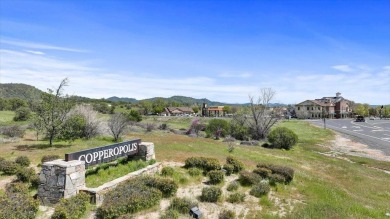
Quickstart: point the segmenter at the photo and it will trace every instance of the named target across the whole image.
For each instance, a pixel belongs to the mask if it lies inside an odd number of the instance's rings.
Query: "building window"
[[[309,110],[309,107],[307,107],[307,110]]]
[[[300,110],[300,107],[298,107],[298,110]]]
[[[318,107],[318,110],[320,110],[320,107]]]

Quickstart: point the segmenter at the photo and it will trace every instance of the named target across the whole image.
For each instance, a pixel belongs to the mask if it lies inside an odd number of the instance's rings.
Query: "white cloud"
[[[246,73],[248,72],[242,73],[228,73],[224,72],[226,73],[221,73],[218,75],[219,77],[228,78],[249,78],[253,76],[251,73]]]
[[[29,50],[25,50],[25,52],[26,52],[37,55],[43,55],[46,54],[40,51],[30,50]]]
[[[330,67],[334,68],[333,69],[344,72],[350,72],[354,70],[348,65],[335,65]]]
[[[0,43],[9,45],[16,46],[24,48],[38,49],[47,50],[54,50],[70,52],[77,52],[82,53],[87,51],[84,50],[76,49],[72,48],[56,46],[46,44],[42,44],[38,43],[25,41],[13,40],[0,39]]]

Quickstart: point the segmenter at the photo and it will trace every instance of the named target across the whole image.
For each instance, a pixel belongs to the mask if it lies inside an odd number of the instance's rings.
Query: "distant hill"
[[[110,97],[105,100],[108,100],[114,102],[121,102],[119,101],[123,102],[136,103],[139,101],[134,98],[120,97],[112,96],[114,97]]]
[[[5,99],[12,98],[18,98],[26,100],[36,100],[40,99],[41,95],[44,92],[30,85],[14,83],[6,83],[4,84],[0,84],[0,98],[7,98]]]
[[[168,98],[158,97],[143,99],[143,100],[154,101],[158,99],[161,99],[167,102],[171,102],[174,101],[179,103],[183,105],[193,105],[198,104],[196,105],[201,105],[205,103],[210,106],[225,105],[234,105],[232,104],[223,103],[221,102],[211,101],[207,99],[198,99],[190,97],[180,96],[173,96]],[[119,101],[132,103],[136,103],[142,100],[138,100],[133,98],[121,97],[123,98],[115,97],[116,96],[108,98],[106,99],[115,102],[119,102]]]

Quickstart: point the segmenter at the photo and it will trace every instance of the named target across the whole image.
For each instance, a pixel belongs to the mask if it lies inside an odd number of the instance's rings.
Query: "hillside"
[[[26,100],[36,100],[40,99],[41,95],[44,92],[40,90],[31,85],[23,84],[5,83],[7,84],[0,84],[0,98],[20,98]]]
[[[144,100],[150,101],[154,101],[157,99],[161,99],[167,102],[177,102],[184,105],[199,105],[199,106],[205,103],[210,106],[225,105],[240,105],[238,104],[229,104],[220,102],[212,101],[209,100],[205,98],[203,99],[198,99],[190,97],[180,96],[173,96],[168,98],[158,97],[143,99]],[[115,97],[116,96],[108,98],[106,99],[115,102],[120,102],[118,101],[126,102],[135,103],[143,100],[137,100],[133,98],[121,97],[123,98]]]

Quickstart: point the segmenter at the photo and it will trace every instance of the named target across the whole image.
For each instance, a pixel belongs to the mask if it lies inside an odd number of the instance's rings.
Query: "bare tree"
[[[266,138],[272,126],[277,122],[279,117],[273,110],[270,106],[271,101],[274,97],[275,93],[274,89],[268,88],[261,89],[258,97],[256,98],[253,96],[249,96],[250,104],[251,119],[248,120],[248,122],[253,139],[257,140]]]
[[[114,138],[114,140],[116,143],[119,139],[124,133],[126,129],[128,122],[127,118],[122,114],[120,113],[116,113],[112,115],[111,116],[108,122],[108,126],[111,133]]]
[[[93,109],[93,107],[88,105],[82,104],[83,105],[78,105],[72,110],[70,114],[73,115],[79,115],[85,118],[86,124],[86,126],[84,132],[85,138],[89,139],[90,138],[99,135],[101,132],[100,128],[101,122],[98,117],[98,112]]]

